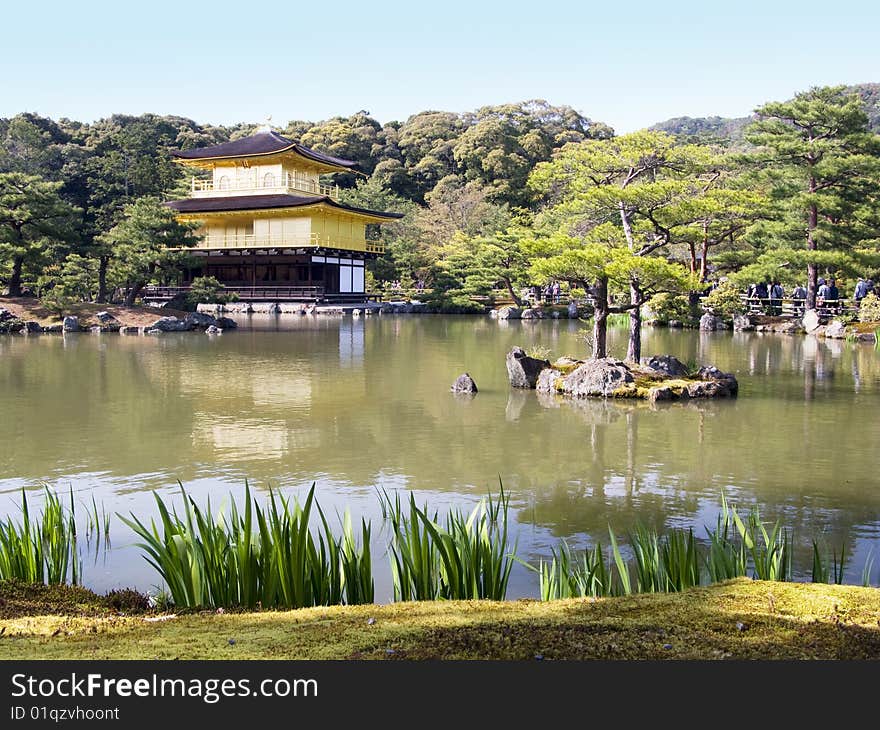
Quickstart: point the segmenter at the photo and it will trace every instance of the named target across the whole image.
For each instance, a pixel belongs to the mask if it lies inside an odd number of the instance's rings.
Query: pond
[[[497,322],[483,317],[381,315],[361,318],[251,315],[239,318],[240,329],[214,338],[191,332],[158,336],[79,335],[0,338],[0,514],[14,513],[24,487],[33,506],[41,503],[42,482],[73,496],[81,517],[93,498],[111,513],[154,515],[153,490],[179,502],[178,479],[199,503],[241,496],[246,479],[258,491],[273,487],[302,497],[314,481],[319,501],[332,518],[345,510],[374,519],[374,562],[379,602],[391,600],[391,590],[377,490],[412,490],[433,509],[470,505],[502,482],[510,496],[519,556],[536,562],[563,538],[578,549],[599,540],[607,546],[609,525],[621,536],[638,522],[657,528],[692,527],[700,538],[715,520],[723,494],[741,505],[759,505],[765,521],[780,519],[794,531],[796,567],[809,571],[810,539],[821,536],[832,546],[848,545],[848,578],[856,583],[871,549],[880,561],[880,486],[876,449],[880,441],[880,355],[872,346],[786,335],[645,329],[644,354],[666,353],[735,373],[741,385],[738,400],[658,405],[619,401],[564,402],[509,388],[503,356],[514,345],[549,348],[553,356],[585,353],[584,323],[566,320]],[[100,591],[127,585],[150,591],[160,580],[133,545],[135,537],[114,516],[110,550],[85,554],[84,583]],[[518,564],[512,577],[510,597],[537,596],[536,576]],[[449,385],[465,370],[475,379],[480,391],[473,398],[451,395]],[[626,330],[610,330],[611,353],[624,354]]]

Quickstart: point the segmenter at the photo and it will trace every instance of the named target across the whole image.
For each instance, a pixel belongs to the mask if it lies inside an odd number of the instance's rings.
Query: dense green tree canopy
[[[568,107],[537,100],[489,106],[462,113],[431,110],[382,124],[365,110],[320,121],[291,120],[281,132],[317,150],[358,162],[358,172],[336,175],[346,204],[404,213],[404,218],[367,231],[385,244],[386,254],[369,265],[375,282],[419,282],[460,303],[503,286],[516,299],[521,287],[553,277],[594,292],[604,287],[606,311],[629,311],[631,318],[631,357],[637,356],[641,303],[666,280],[670,291],[700,289],[723,273],[740,283],[773,278],[792,284],[805,278],[851,274],[880,275],[880,208],[877,129],[880,124],[880,85],[864,84],[856,87],[812,89],[786,102],[765,104],[750,118],[673,119],[656,129],[616,137],[612,129]],[[174,259],[163,240],[186,235],[161,228],[171,219],[159,202],[187,195],[188,172],[174,162],[171,151],[220,143],[256,132],[257,124],[203,125],[179,116],[117,115],[90,123],[48,119],[28,113],[0,121],[0,173],[26,175],[29,206],[59,211],[56,223],[36,225],[15,245],[8,225],[0,246],[0,276],[13,290],[40,277],[57,295],[106,299],[117,285],[130,292],[148,280],[161,279]],[[155,251],[137,229],[160,236]]]
[[[545,231],[556,231],[592,249],[601,241],[615,262],[615,273],[626,272],[629,302],[621,307],[630,314],[630,337],[627,359],[638,361],[641,355],[641,306],[658,291],[656,271],[664,271],[670,283],[693,283],[680,264],[662,259],[641,261],[664,253],[667,259],[673,255],[667,250],[678,241],[677,233],[693,223],[696,212],[691,204],[706,193],[702,178],[712,166],[709,148],[692,145],[677,145],[674,138],[662,132],[641,131],[605,140],[590,140],[565,146],[551,162],[537,165],[529,182],[550,203],[539,218]],[[593,287],[593,299],[602,299],[599,309],[608,310],[607,296],[614,293],[615,276],[606,271],[607,276]],[[597,332],[595,339],[604,350],[604,332]]]
[[[8,270],[8,291],[11,296],[21,295],[23,277],[26,272],[36,279],[42,268],[53,260],[62,259],[76,235],[75,226],[78,211],[60,197],[59,191],[63,184],[56,182],[47,182],[36,176],[15,172],[0,174],[0,266]]]
[[[173,211],[153,197],[143,197],[125,206],[123,219],[102,237],[112,253],[109,274],[115,285],[126,289],[125,304],[132,305],[143,287],[153,279],[160,278],[165,274],[174,277],[179,269],[189,258],[188,254],[174,249],[196,245],[198,239],[193,233],[195,225],[177,222]]]
[[[858,95],[845,93],[844,87],[824,87],[798,94],[792,101],[767,103],[757,110],[758,120],[747,130],[747,139],[758,148],[753,157],[770,178],[775,216],[764,228],[772,259],[789,258],[806,265],[807,307],[815,306],[818,275],[821,267],[832,276],[840,272],[859,272],[864,263],[866,241],[877,238],[880,227],[880,139],[868,129],[868,119]]]

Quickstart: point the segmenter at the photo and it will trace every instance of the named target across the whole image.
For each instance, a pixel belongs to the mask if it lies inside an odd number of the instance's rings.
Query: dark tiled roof
[[[201,159],[224,158],[271,154],[290,149],[303,156],[314,161],[330,165],[350,168],[356,166],[356,162],[335,157],[318,152],[294,142],[274,132],[262,132],[241,139],[216,145],[206,147],[174,152],[171,154],[180,159]]]
[[[298,196],[282,194],[272,195],[251,195],[205,198],[197,198],[167,202],[168,206],[181,213],[190,213],[257,210],[280,208],[300,207],[323,203],[338,209],[366,214],[391,219],[397,219],[402,218],[404,214],[376,211],[349,206],[339,203],[326,196]]]

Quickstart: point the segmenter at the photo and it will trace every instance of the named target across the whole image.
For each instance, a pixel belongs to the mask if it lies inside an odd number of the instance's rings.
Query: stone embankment
[[[515,306],[506,306],[490,310],[489,315],[492,319],[503,320],[531,320],[577,318],[585,316],[586,312],[580,310],[575,303],[571,302],[566,307],[558,306],[545,308],[539,307],[522,308]]]
[[[736,315],[733,320],[733,331],[772,332],[786,334],[804,334],[831,339],[848,339],[859,342],[876,343],[877,339],[876,332],[880,327],[880,323],[868,323],[846,322],[841,319],[811,309],[806,311],[801,318],[761,315]]]
[[[0,308],[0,333],[32,335],[46,333],[61,333],[66,334],[88,332],[93,334],[114,333],[125,335],[147,335],[198,330],[207,331],[211,334],[220,334],[223,330],[236,328],[235,320],[224,317],[216,317],[200,312],[185,313],[181,316],[169,315],[156,318],[144,324],[126,324],[108,311],[100,311],[85,318],[74,315],[66,315],[58,322],[44,323],[34,320],[25,320],[4,308]]]
[[[428,314],[439,313],[437,309],[433,308],[422,302],[393,301],[380,303],[371,302],[330,305],[318,305],[310,303],[238,302],[223,304],[199,303],[195,309],[199,312],[210,314],[228,313],[243,314],[262,314],[331,315],[350,314],[354,316],[381,314]]]
[[[561,358],[552,364],[546,360],[530,357],[522,348],[514,347],[505,357],[511,387],[534,389],[541,393],[577,398],[591,397],[644,399],[651,402],[707,398],[735,397],[738,393],[738,383],[734,375],[724,372],[713,366],[703,366],[693,372],[672,355],[651,356],[638,363],[626,362],[609,357],[584,361],[570,358]]]

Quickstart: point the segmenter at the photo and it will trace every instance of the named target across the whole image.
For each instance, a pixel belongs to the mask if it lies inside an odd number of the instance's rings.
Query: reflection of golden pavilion
[[[314,151],[269,130],[232,142],[174,153],[179,163],[210,173],[208,180],[192,176],[190,199],[169,202],[180,220],[198,222],[201,241],[192,251],[202,264],[184,272],[184,285],[199,276],[213,276],[244,300],[290,300],[313,301],[364,298],[365,261],[384,252],[381,245],[367,237],[379,224],[402,215],[356,208],[338,202],[339,188],[322,184],[320,176],[353,169],[356,163]]]

